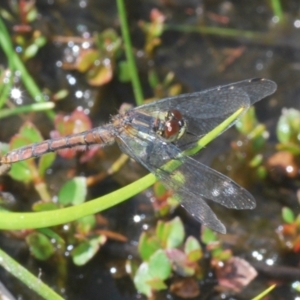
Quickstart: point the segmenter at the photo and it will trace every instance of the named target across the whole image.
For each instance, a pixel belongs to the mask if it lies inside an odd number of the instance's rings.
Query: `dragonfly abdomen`
[[[19,161],[25,160],[31,158],[40,156],[47,153],[69,148],[80,148],[84,146],[96,145],[94,144],[105,146],[111,144],[115,141],[115,137],[113,133],[113,130],[109,130],[108,126],[99,127],[80,133],[71,135],[64,137],[54,139],[50,139],[14,150],[11,151],[2,157],[0,159],[0,164],[10,164]]]

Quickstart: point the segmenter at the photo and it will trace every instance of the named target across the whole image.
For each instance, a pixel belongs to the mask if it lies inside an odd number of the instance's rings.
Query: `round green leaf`
[[[286,207],[285,206],[282,210],[282,216],[284,221],[289,224],[294,222],[295,218],[295,216],[293,212],[290,208]]]
[[[30,251],[32,255],[36,258],[40,260],[46,260],[53,254],[55,250],[54,247],[50,241],[44,234],[36,232],[33,232],[26,237],[26,241],[29,246]]]
[[[206,244],[210,244],[209,243],[217,241],[217,235],[210,229],[206,227],[204,227],[204,228],[201,235],[202,242]]]
[[[146,282],[151,286],[152,290],[157,291],[165,289],[167,289],[167,285],[165,284],[163,280],[157,278],[153,278],[150,280]]]
[[[21,182],[28,183],[32,181],[33,179],[33,173],[31,172],[31,168],[28,166],[33,162],[27,161],[22,161],[20,162],[19,162],[12,164],[11,169],[9,173],[10,176],[14,179]]]
[[[185,243],[184,250],[184,251],[190,261],[197,261],[202,257],[203,253],[200,245],[196,238],[189,236]]]
[[[171,274],[171,265],[170,261],[168,257],[164,251],[160,249],[161,250],[156,251],[150,258],[149,263],[149,271],[151,275],[155,278],[158,278],[162,280],[166,280]]]
[[[257,121],[254,107],[250,107],[246,113],[241,117],[238,120],[236,124],[236,127],[239,132],[243,134],[249,134],[255,127],[258,123]]]
[[[48,153],[42,156],[39,161],[38,167],[39,175],[42,177],[44,177],[46,171],[52,164],[55,159],[56,155],[56,153],[55,153],[51,152],[53,153]]]
[[[62,89],[60,90],[53,95],[53,99],[56,101],[62,100],[68,96],[69,95],[69,91],[66,89]]]
[[[164,236],[167,238],[163,241],[166,248],[166,249],[175,248],[181,245],[184,239],[185,235],[184,228],[182,222],[179,217],[177,217],[170,221],[171,222],[166,223],[165,229],[166,233]]]
[[[153,278],[150,273],[149,271],[149,267],[148,263],[144,262],[139,267],[134,277],[134,282],[135,286],[139,292],[145,295],[150,298],[152,295],[152,289],[148,282],[152,280]]]
[[[79,204],[84,202],[87,192],[86,180],[85,177],[75,177],[64,184],[60,190],[58,196],[58,202],[64,205],[70,205],[70,204],[74,205]]]
[[[156,237],[152,236],[149,234],[145,232],[143,232],[140,237],[138,248],[138,250],[143,260],[148,260],[152,254],[156,251],[162,247]]]
[[[29,45],[25,50],[24,53],[24,57],[26,60],[35,56],[39,49],[38,45],[37,45],[33,43],[34,44]]]
[[[279,119],[277,126],[277,137],[278,139],[281,143],[296,142],[298,141],[298,137],[300,132],[300,111],[299,111],[295,109],[284,109],[280,118]]]
[[[73,263],[79,266],[86,264],[89,260],[93,258],[94,256],[98,251],[100,247],[106,240],[107,239],[103,236],[99,236],[88,241],[86,241],[78,245],[72,252]]]
[[[77,223],[76,228],[77,226],[77,231],[83,234],[87,234],[88,233],[95,227],[96,223],[96,219],[95,215],[90,215],[79,219],[76,223]]]
[[[37,129],[32,123],[28,122],[26,122],[20,129],[18,135],[20,138],[24,138],[23,139],[23,144],[26,140],[26,144],[24,144],[23,145],[21,141],[19,144],[14,145],[12,141],[10,144],[11,146],[11,149],[14,149],[19,147],[24,146],[30,143],[35,143],[43,141],[43,138],[40,133]],[[16,142],[17,138],[16,140],[14,136],[15,141],[14,142]]]
[[[57,204],[52,202],[37,202],[32,206],[32,210],[36,212],[45,211],[55,210],[59,208]]]

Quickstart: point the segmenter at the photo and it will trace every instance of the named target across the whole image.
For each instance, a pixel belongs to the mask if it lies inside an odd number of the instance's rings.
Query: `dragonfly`
[[[141,164],[173,191],[174,195],[188,212],[202,224],[220,233],[226,233],[226,228],[209,206],[206,200],[210,200],[232,209],[253,209],[256,205],[255,200],[251,194],[228,177],[195,160],[189,155],[185,155],[200,139],[237,111],[241,109],[243,113],[254,103],[275,92],[277,86],[275,82],[262,78],[254,78],[197,92],[170,97],[133,108],[112,117],[110,122],[104,125],[84,132],[55,139],[50,139],[11,151],[0,158],[0,165],[8,165],[23,160],[40,156],[46,153],[73,147],[88,147],[97,144],[104,146],[110,145],[116,142],[122,151]],[[238,120],[233,120],[226,129],[233,125]]]

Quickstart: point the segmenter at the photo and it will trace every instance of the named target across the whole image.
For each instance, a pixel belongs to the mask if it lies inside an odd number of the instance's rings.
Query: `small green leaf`
[[[29,246],[30,251],[32,255],[36,258],[40,260],[47,260],[55,251],[54,247],[50,241],[44,234],[36,232],[33,232],[26,237],[26,241]]]
[[[281,117],[279,119],[277,126],[277,137],[280,142],[284,144],[290,142],[295,143],[297,144],[300,131],[300,111],[299,111],[295,109],[283,109]]]
[[[60,190],[58,196],[58,202],[64,205],[64,206],[72,204],[72,205],[76,205],[84,202],[87,193],[86,178],[84,177],[75,177],[64,184]]]
[[[232,257],[232,251],[230,249],[224,250],[220,248],[218,249],[214,249],[216,250],[212,251],[212,256],[220,261],[224,261],[223,262],[227,260]]]
[[[6,10],[2,8],[0,10],[0,14],[2,18],[8,21],[12,22],[14,21],[14,17]]]
[[[149,298],[152,296],[152,289],[148,282],[152,280],[153,278],[150,273],[149,271],[149,267],[148,263],[144,262],[139,267],[134,277],[134,282],[135,286],[139,292],[145,295]]]
[[[42,177],[44,177],[46,171],[52,164],[55,159],[56,155],[56,153],[51,152],[53,153],[48,153],[42,156],[41,157],[39,161],[38,168],[39,175]]]
[[[85,72],[92,67],[95,62],[99,57],[99,53],[97,50],[93,49],[82,50],[78,58],[76,63],[78,71],[81,72]]]
[[[184,229],[181,220],[177,217],[175,218],[169,222],[161,222],[163,221],[158,222],[156,229],[156,235],[161,242],[164,246],[165,249],[178,247],[178,246],[182,244],[184,237]]]
[[[298,229],[300,229],[300,214],[296,217],[295,222],[296,226],[297,224]]]
[[[168,190],[159,180],[158,182],[156,182],[153,186],[153,191],[155,196],[157,197],[161,197],[165,196]]]
[[[265,166],[259,166],[256,170],[257,178],[260,179],[261,179],[261,180],[266,178],[268,174],[268,172]]]
[[[27,183],[31,182],[33,179],[33,173],[31,172],[31,168],[29,167],[30,163],[32,166],[32,161],[22,161],[20,162],[19,162],[12,164],[11,169],[9,172],[9,175],[15,180]]]
[[[171,264],[169,259],[166,254],[163,250],[159,249],[150,257],[149,262],[149,271],[151,275],[152,276],[161,280],[166,280],[171,274]]]
[[[37,202],[32,206],[32,210],[36,212],[45,211],[55,210],[59,208],[57,204],[52,202]]]
[[[161,241],[163,241],[165,239],[164,236],[165,222],[161,221],[158,221],[156,226],[155,233],[157,238]]]
[[[42,137],[36,129],[31,123],[27,122],[20,128],[19,133],[14,136],[10,142],[10,148],[11,150],[22,147],[35,142],[41,141]],[[12,178],[19,181],[28,183],[34,180],[35,174],[34,175],[35,169],[35,163],[31,160],[27,160],[19,162],[13,164],[11,169],[9,173]]]
[[[254,107],[250,107],[246,113],[240,118],[238,120],[236,124],[236,128],[237,128],[239,132],[245,135],[248,134],[257,126],[258,122],[256,118],[255,110]]]
[[[27,12],[26,19],[28,23],[30,23],[36,20],[37,18],[38,12],[36,8],[32,7],[28,13]]]
[[[167,285],[164,282],[164,281],[158,278],[152,278],[152,279],[147,281],[147,285],[148,283],[152,289],[152,290],[157,291],[158,291],[162,290],[167,289]]]
[[[100,86],[105,84],[111,81],[113,76],[112,62],[108,60],[104,62],[99,64],[100,65],[95,66],[89,70],[88,69],[87,75],[87,79],[89,84],[93,86]]]
[[[184,250],[184,251],[187,256],[189,261],[197,261],[202,258],[203,254],[201,247],[199,243],[195,237],[189,236],[185,243]]]
[[[300,154],[300,145],[298,144],[294,144],[290,142],[285,143],[279,144],[278,144],[276,148],[277,148],[277,150],[281,151],[285,151],[289,152],[293,155],[295,156],[299,156]]]
[[[37,129],[32,123],[28,122],[26,122],[20,129],[18,135],[22,137],[27,140],[28,140],[28,143],[35,143],[43,141],[43,138],[40,133]],[[24,146],[26,145],[21,145]],[[15,148],[10,148],[13,149]],[[20,147],[19,145],[18,147]]]
[[[52,96],[54,100],[55,101],[57,101],[61,100],[65,98],[69,95],[69,91],[66,89],[61,89]]]
[[[168,91],[168,96],[172,97],[178,95],[182,93],[182,85],[180,84],[171,84],[173,85],[169,86]]]
[[[138,250],[142,259],[144,260],[148,260],[152,254],[156,252],[157,250],[161,248],[161,246],[159,242],[156,237],[151,236],[149,233],[145,232],[143,232],[140,237],[138,248]]]
[[[167,87],[171,85],[175,78],[175,73],[171,71],[172,72],[168,72],[164,79],[163,84],[163,86],[167,88]]]
[[[253,168],[257,168],[258,166],[262,164],[263,160],[263,155],[261,154],[256,154],[258,155],[254,156],[252,160],[250,161],[249,166]]]
[[[60,245],[60,250],[62,250],[65,245],[65,242],[63,238],[54,231],[52,229],[48,228],[41,228],[37,230],[52,240],[55,240],[55,243],[58,245]]]
[[[162,242],[166,245],[165,246],[166,249],[175,248],[181,245],[184,239],[185,235],[184,228],[182,222],[179,217],[177,217],[170,221],[171,222],[166,223],[165,230],[166,234],[164,236],[167,238]]]
[[[35,56],[39,49],[38,45],[37,45],[33,43],[34,44],[29,45],[24,51],[24,57],[26,60]]]
[[[293,223],[295,219],[295,216],[293,212],[290,208],[286,207],[285,207],[283,208],[282,209],[282,217],[285,222],[289,224]]]
[[[222,254],[223,253],[223,249],[220,247],[213,249],[211,252],[212,257],[215,258],[219,259],[219,258]]]
[[[202,232],[201,237],[203,243],[208,244],[212,242],[214,242],[218,240],[217,237],[217,235],[210,229],[206,227],[205,226]]]
[[[110,55],[108,56],[112,57],[117,53],[120,48],[122,44],[121,38],[118,35],[114,29],[107,29],[100,33],[101,34],[96,34],[95,37],[96,44],[101,53],[105,53],[105,55]]]
[[[80,266],[86,264],[89,260],[93,258],[94,256],[98,251],[101,245],[105,244],[106,238],[103,236],[99,236],[97,237],[92,239],[88,241],[86,241],[80,244],[76,247],[74,249],[72,252],[72,258],[75,265]]]
[[[88,215],[90,216],[86,216],[76,221],[77,225],[76,224],[77,230],[77,232],[79,232],[83,234],[87,234],[95,227],[96,223],[96,217],[93,215]]]
[[[151,33],[154,37],[158,37],[162,35],[164,27],[164,24],[162,23],[158,23],[158,22],[152,25],[154,26],[151,26]]]
[[[40,49],[42,47],[46,44],[47,40],[43,35],[42,35],[41,35],[35,39],[34,42]]]

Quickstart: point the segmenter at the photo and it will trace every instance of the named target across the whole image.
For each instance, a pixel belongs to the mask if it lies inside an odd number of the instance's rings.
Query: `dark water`
[[[271,143],[275,142],[275,125],[283,107],[300,109],[300,44],[299,33],[300,29],[299,6],[298,1],[283,1],[284,21],[279,23],[272,11],[270,1],[183,1],[127,1],[126,6],[133,44],[138,53],[136,57],[140,76],[146,98],[154,96],[147,80],[147,71],[152,68],[156,70],[162,80],[168,72],[174,72],[176,82],[182,83],[184,91],[193,91],[254,77],[266,77],[278,83],[278,91],[270,97],[258,103],[256,107],[259,119],[267,124],[271,137]],[[120,83],[115,75],[107,85],[95,88],[90,87],[82,74],[74,71],[66,71],[56,65],[71,46],[57,41],[56,36],[82,36],[86,33],[100,32],[107,28],[113,28],[120,32],[118,15],[114,1],[47,1],[38,1],[37,6],[40,16],[34,25],[48,37],[48,44],[41,49],[36,57],[27,62],[27,66],[41,88],[46,88],[53,92],[63,88],[69,89],[70,94],[66,99],[58,103],[56,110],[68,114],[79,105],[88,110],[94,126],[107,122],[111,114],[115,114],[122,103],[127,102],[134,104],[134,97],[129,83]],[[132,216],[139,212],[142,205],[146,211],[151,209],[147,197],[139,196],[135,200],[131,200],[105,213],[112,223],[111,229],[126,235],[130,241],[125,246],[114,243],[107,244],[92,262],[81,268],[70,265],[64,294],[67,299],[139,299],[129,277],[125,277],[115,280],[109,271],[108,262],[127,258],[128,255],[136,255],[135,243],[143,226],[132,223]],[[234,245],[249,261],[256,261],[252,251],[261,253],[265,262],[268,258],[276,263],[284,262],[290,264],[289,258],[278,252],[278,245],[274,230],[281,221],[279,216],[283,199],[290,198],[295,201],[296,182],[291,189],[281,188],[271,182],[267,187],[261,184],[257,190],[251,190],[258,202],[258,209],[254,211],[228,213],[228,229],[240,236],[240,245]],[[141,20],[149,21],[149,11],[156,7],[165,14],[167,27],[161,38],[161,44],[155,51],[153,57],[147,57],[142,51],[144,43],[144,35],[137,24]],[[46,264],[40,265],[29,256],[22,243],[16,244],[3,237],[1,241],[1,247],[14,257],[18,258],[28,268],[37,274],[39,268],[43,268],[43,280],[59,290],[55,270]],[[90,190],[89,199],[109,192],[141,176],[140,170],[127,167],[116,176],[108,179]],[[262,34],[261,38],[253,37],[249,38],[241,32],[229,37],[221,32],[214,35],[200,33],[186,28],[189,24],[194,29],[201,26],[228,28]],[[21,299],[40,299],[1,270],[0,279]],[[0,140],[7,141],[16,132],[24,120],[18,116],[1,120]],[[7,178],[2,180],[23,204],[37,197],[31,188],[12,182]],[[234,137],[229,134],[212,145],[202,159],[212,162],[213,156],[228,152],[230,139]],[[54,165],[52,175],[48,180],[54,185],[60,185],[65,176],[66,169],[77,166],[75,161],[65,164],[59,159]],[[249,299],[267,287],[269,280],[261,275],[243,295],[225,299]],[[53,124],[41,113],[29,117],[41,131],[44,137],[48,137]],[[269,299],[297,299],[288,282],[275,291]],[[119,151],[114,149],[106,162],[99,162],[90,169],[77,168],[86,175],[109,165],[117,156]],[[199,225],[189,219],[186,226],[191,234],[198,235]],[[220,294],[208,293],[206,299],[221,299]],[[299,255],[294,255],[291,260],[299,267]],[[84,92],[82,98],[75,97],[78,91]],[[232,222],[236,218],[242,220],[242,225]],[[76,84],[71,84],[70,78],[76,78]],[[1,63],[6,64],[5,59],[2,55]],[[29,96],[24,100],[30,102]],[[11,24],[7,24],[10,31]],[[222,213],[222,209],[216,213]]]

